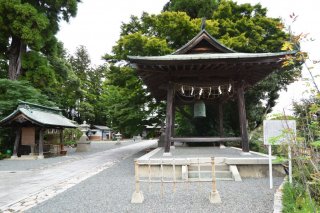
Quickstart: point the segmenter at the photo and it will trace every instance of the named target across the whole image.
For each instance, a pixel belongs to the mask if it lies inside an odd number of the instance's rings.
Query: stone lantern
[[[116,135],[115,133],[115,137],[117,140],[116,144],[120,144],[120,140],[122,135],[119,131]]]

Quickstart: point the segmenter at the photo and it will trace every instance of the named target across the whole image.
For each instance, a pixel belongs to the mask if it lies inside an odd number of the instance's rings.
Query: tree
[[[44,95],[38,90],[32,87],[30,83],[26,81],[13,81],[6,79],[0,79],[0,120],[14,111],[18,105],[18,101],[20,100],[37,104],[40,104],[50,106],[55,106],[54,102],[49,101],[48,97]]]
[[[76,16],[77,4],[80,0],[43,1],[37,0],[0,0],[0,32],[1,30],[0,43],[0,60],[9,60],[8,73],[8,79],[15,80],[24,73],[22,68],[23,56],[27,51],[27,48],[46,55],[50,54],[55,49],[57,42],[55,35],[59,29],[59,22],[62,20],[68,21],[70,17]]]
[[[212,17],[212,15],[218,4],[218,0],[171,0],[164,6],[163,11],[183,11],[187,13],[187,15],[193,18],[205,17],[208,18]]]
[[[153,123],[153,119],[148,117],[156,111],[155,104],[150,96],[142,85],[142,81],[134,75],[134,70],[129,67],[123,67],[111,66],[107,73],[107,79],[104,83],[102,92],[101,101],[104,105],[104,112],[107,119],[107,124],[115,130],[119,131],[126,136],[130,136],[135,134],[139,134],[144,129],[144,125]]]
[[[170,1],[168,8],[164,8],[169,10],[157,15],[151,15],[144,13],[140,18],[132,16],[130,22],[122,24],[121,29],[121,36],[117,43],[113,48],[113,56],[106,55],[106,59],[116,61],[126,60],[127,55],[161,55],[165,54],[170,50],[174,50],[180,47],[186,43],[200,31],[201,17],[188,17],[189,10],[200,11],[200,8],[185,8],[180,4],[183,0]],[[221,0],[206,21],[206,30],[221,42],[227,46],[237,51],[253,53],[258,52],[274,52],[281,51],[282,44],[289,39],[289,35],[283,31],[283,26],[280,19],[270,18],[266,16],[266,9],[259,4],[255,5],[245,4],[238,5],[236,2]],[[265,114],[271,112],[272,108],[275,104],[280,89],[285,89],[287,85],[295,80],[300,75],[300,71],[299,67],[293,70],[291,65],[285,72],[276,72],[247,92],[245,96],[247,105],[247,111],[250,127],[254,128],[261,123]],[[229,103],[225,107],[231,110],[225,113],[226,123],[229,123],[232,131],[225,130],[230,133],[239,131],[236,120],[237,109],[233,107],[234,103]],[[150,44],[155,44],[160,42],[164,45],[156,45],[152,52],[147,50],[147,42],[142,42],[152,40],[157,41]],[[202,135],[204,132],[198,132],[197,129],[205,129],[194,126],[194,134]],[[262,100],[266,101],[266,105],[262,104]],[[190,121],[196,125],[202,125],[194,122]],[[213,120],[210,125],[215,125]],[[179,123],[180,126],[184,124]]]

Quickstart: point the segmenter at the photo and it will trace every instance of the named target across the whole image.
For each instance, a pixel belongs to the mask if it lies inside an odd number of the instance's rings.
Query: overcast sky
[[[69,53],[74,53],[77,46],[84,45],[88,49],[93,65],[98,65],[103,63],[100,57],[106,53],[111,53],[111,48],[119,38],[120,26],[122,22],[128,22],[131,15],[135,15],[140,16],[143,11],[156,14],[162,10],[163,6],[168,0],[119,0],[115,1],[97,0],[82,0],[83,2],[79,4],[77,16],[68,23],[61,23],[60,30],[58,37],[64,44]],[[299,16],[296,22],[292,26],[293,32],[298,33],[310,33],[310,37],[316,40],[311,42],[304,42],[302,45],[302,50],[309,52],[311,59],[320,60],[320,28],[318,27],[320,22],[320,1],[316,0],[259,0],[238,0],[237,3],[248,3],[255,4],[260,2],[263,6],[268,8],[268,16],[273,17],[282,18],[288,24],[292,23],[288,15],[294,13]],[[278,103],[273,112],[282,112],[282,109],[289,110],[293,99],[298,100],[303,96],[303,92],[306,88],[302,81],[290,85],[287,92],[282,92]],[[304,69],[303,77],[308,78],[308,73]],[[312,70],[320,70],[319,65]]]

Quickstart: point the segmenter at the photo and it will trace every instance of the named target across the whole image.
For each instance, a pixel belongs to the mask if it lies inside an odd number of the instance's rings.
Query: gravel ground
[[[152,184],[150,191],[147,183],[142,184],[141,188],[144,194],[145,200],[143,204],[130,204],[131,196],[134,190],[134,174],[133,159],[145,154],[141,152],[130,157],[92,177],[82,182],[62,193],[28,210],[27,212],[53,212],[57,213],[74,212],[106,212],[110,213],[127,212],[153,212],[157,213],[166,212],[209,212],[230,213],[234,212],[239,213],[249,213],[253,212],[266,213],[272,212],[273,206],[273,196],[277,187],[281,184],[283,178],[274,178],[274,190],[269,189],[269,183],[267,178],[253,179],[245,179],[241,182],[225,181],[220,181],[216,183],[222,200],[222,204],[210,204],[208,198],[211,187],[211,183],[205,183],[177,184],[175,194],[173,191],[173,184],[168,184],[164,185],[162,196],[161,184]]]
[[[92,142],[90,151],[86,152],[76,152],[76,148],[67,147],[67,156],[60,156],[47,158],[39,160],[12,160],[8,159],[4,160],[0,160],[0,171],[15,171],[38,170],[43,169],[64,163],[82,159],[89,157],[92,154],[103,151],[116,148],[123,146],[129,145],[135,143],[131,140],[123,140],[120,145],[115,145],[116,141],[110,141]]]

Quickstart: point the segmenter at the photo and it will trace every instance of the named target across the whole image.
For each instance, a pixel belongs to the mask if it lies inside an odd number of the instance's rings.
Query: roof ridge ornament
[[[205,30],[206,24],[206,19],[204,16],[201,21],[201,29],[202,31]]]

